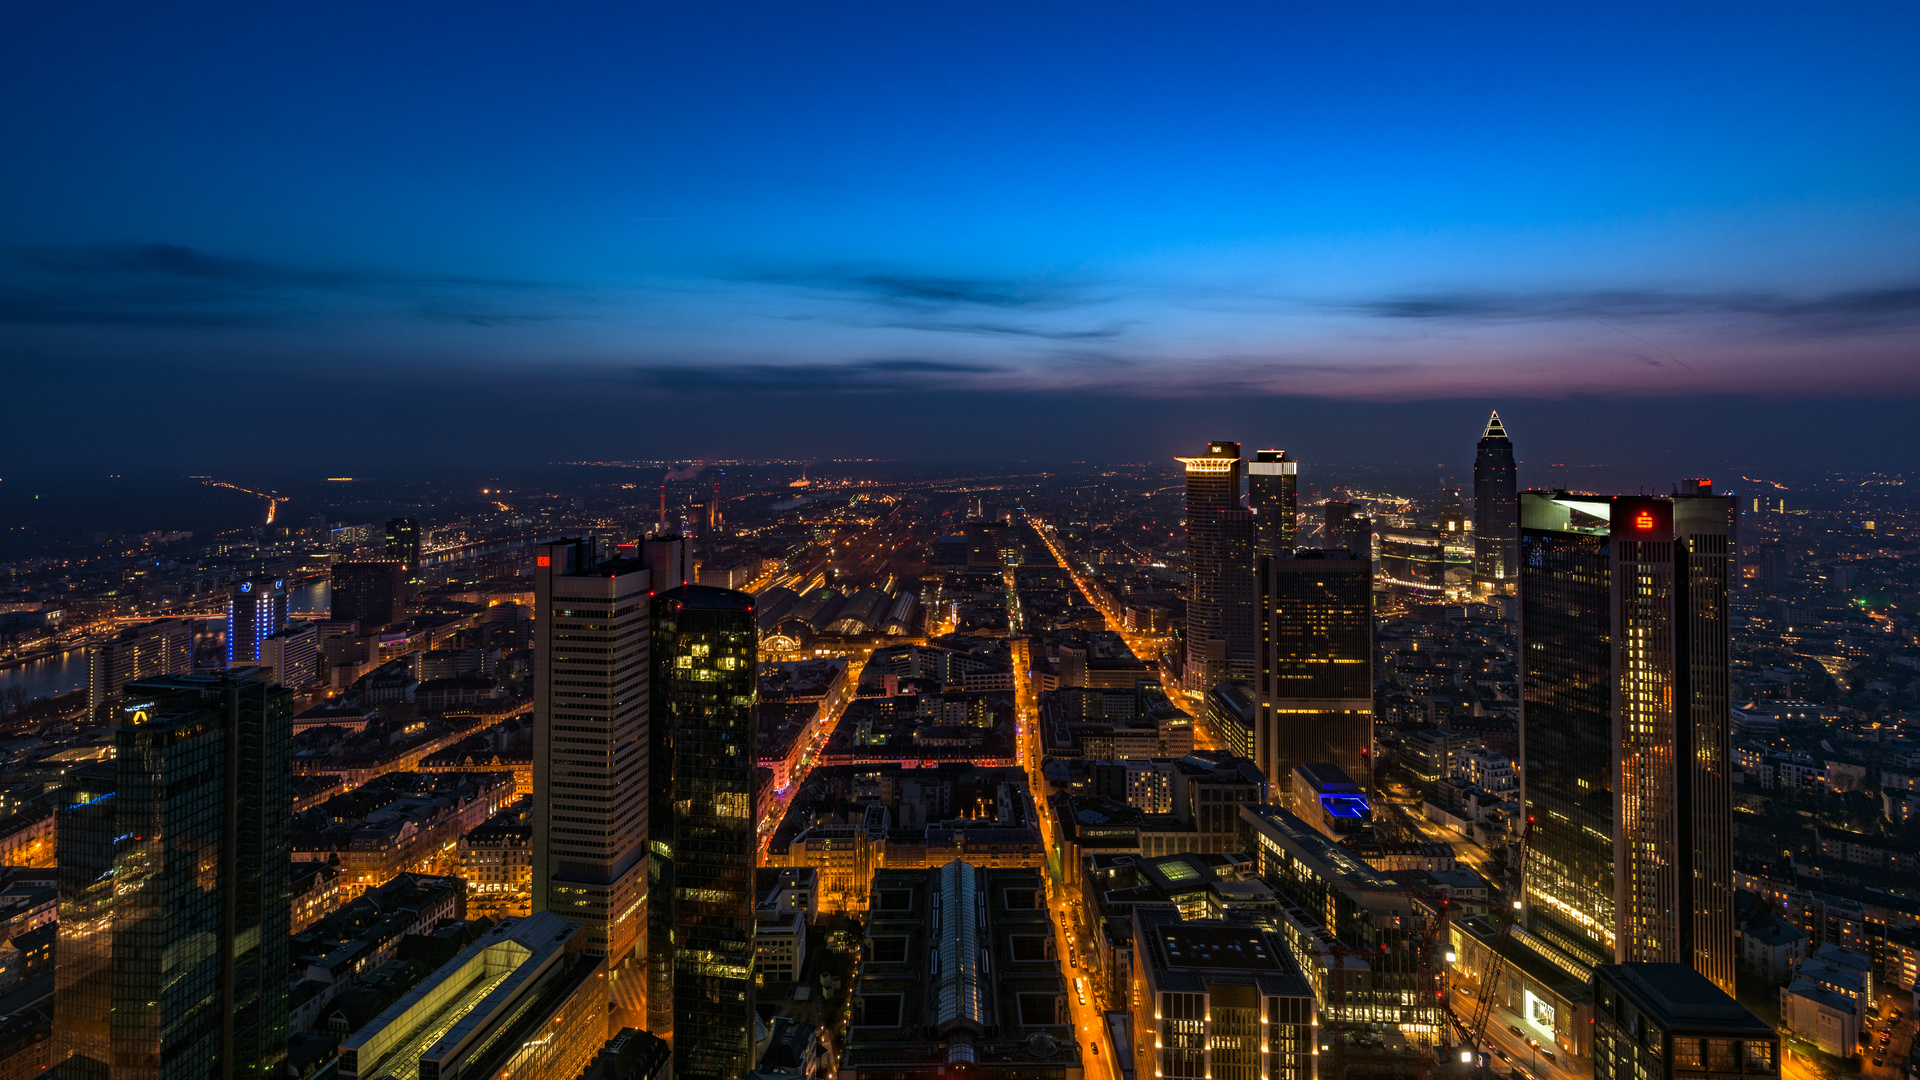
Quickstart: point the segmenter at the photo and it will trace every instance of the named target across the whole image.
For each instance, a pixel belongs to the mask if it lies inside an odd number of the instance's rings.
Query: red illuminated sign
[[[551,565],[551,560],[549,556],[541,555],[536,558],[537,566],[543,567],[547,567]]]
[[[1642,510],[1637,515],[1634,520],[1635,527],[1642,530],[1652,529],[1655,524],[1654,519],[1650,512],[1646,510]]]

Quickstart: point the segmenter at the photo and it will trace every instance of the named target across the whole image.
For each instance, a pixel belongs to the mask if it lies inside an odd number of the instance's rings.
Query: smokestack
[[[660,486],[660,502],[659,533],[664,534],[667,530],[667,485],[664,479]]]

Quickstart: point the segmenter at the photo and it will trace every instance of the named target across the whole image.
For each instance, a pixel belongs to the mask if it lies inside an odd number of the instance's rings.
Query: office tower
[[[1373,555],[1373,522],[1365,513],[1365,506],[1358,502],[1328,501],[1323,508],[1323,531],[1326,549],[1343,549],[1362,559],[1371,560]]]
[[[1247,463],[1248,481],[1248,505],[1254,515],[1255,535],[1255,555],[1268,555],[1296,547],[1297,513],[1297,462],[1288,458],[1285,451],[1269,449],[1255,452],[1254,459]]]
[[[229,667],[257,663],[260,658],[260,645],[263,640],[284,628],[287,624],[289,596],[283,579],[242,580],[230,587],[229,606],[226,633],[226,662]]]
[[[88,715],[98,721],[116,725],[121,714],[118,708],[122,689],[128,680],[160,675],[192,673],[195,630],[194,620],[182,618],[157,620],[122,630],[110,639],[91,646],[88,651]]]
[[[397,558],[336,563],[332,569],[330,614],[333,620],[355,620],[366,631],[371,632],[405,619],[407,615],[407,565]]]
[[[385,558],[402,562],[410,578],[421,568],[421,535],[417,520],[410,518],[394,518],[386,523],[384,538]]]
[[[221,674],[165,676],[129,682],[124,689],[125,723],[116,731],[113,790],[72,798],[60,821],[72,831],[60,843],[62,966],[54,1008],[71,1030],[58,1035],[62,1074],[136,1080],[200,1077],[277,1077],[284,1066],[288,1033],[289,870],[291,853],[291,693],[260,681]],[[112,887],[103,891],[85,877],[105,867]]]
[[[754,872],[758,851],[754,806],[758,632],[751,595],[691,584],[662,594],[654,600],[653,675],[657,717],[652,729],[654,857],[649,923],[653,956],[649,992],[650,1030],[672,1041],[676,1078],[740,1078],[751,1068],[755,1011]]]
[[[644,914],[647,874],[651,612],[651,576],[642,560],[599,560],[593,537],[559,540],[535,547],[533,646],[534,714],[533,912],[549,911],[587,930],[587,950],[607,957],[613,1001],[629,1011],[643,1008],[644,988],[636,970],[645,961]]]
[[[292,624],[262,641],[259,665],[273,669],[272,681],[290,688],[305,687],[317,678],[318,656],[318,629],[314,623]]]
[[[1590,984],[1594,1015],[1593,1080],[1637,1080],[1650,1077],[1737,1077],[1754,1080],[1781,1075],[1780,1035],[1726,992],[1683,963],[1621,963],[1596,966]]]
[[[977,519],[966,521],[964,528],[967,545],[967,565],[974,567],[1000,567],[1004,565],[1003,553],[1007,546],[1008,527],[1005,522]]]
[[[1519,515],[1517,501],[1517,476],[1512,443],[1495,411],[1479,440],[1474,467],[1474,581],[1482,585],[1501,586],[1514,582],[1519,577]]]
[[[1371,562],[1343,550],[1298,549],[1294,552],[1260,559],[1257,570],[1260,627],[1257,660],[1258,721],[1254,736],[1255,764],[1277,788],[1284,788],[1295,767],[1329,761],[1371,792],[1373,708],[1373,598]]]
[[[651,574],[655,589],[661,591],[696,582],[693,538],[680,534],[664,534],[647,538],[642,544],[642,557]]]
[[[1763,593],[1774,596],[1786,596],[1792,592],[1791,574],[1792,564],[1788,550],[1777,542],[1765,542],[1758,545],[1758,586]]]
[[[1191,693],[1203,694],[1215,684],[1232,678],[1251,678],[1253,639],[1252,583],[1254,534],[1253,513],[1240,505],[1241,458],[1238,442],[1211,442],[1204,456],[1179,458],[1186,471],[1186,509],[1189,586],[1184,684]]]
[[[1522,800],[1535,825],[1526,876],[1526,925],[1535,935],[1587,966],[1611,961],[1688,963],[1722,989],[1733,988],[1734,942],[1731,865],[1727,499],[1717,496],[1597,497],[1535,491],[1521,495]]]

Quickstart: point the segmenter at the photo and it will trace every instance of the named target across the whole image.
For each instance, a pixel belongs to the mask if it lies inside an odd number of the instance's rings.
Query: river
[[[24,685],[31,698],[54,696],[86,688],[88,676],[87,648],[77,647],[26,662],[0,668],[0,689],[16,685]],[[327,615],[331,601],[331,584],[329,579],[323,578],[294,587],[289,598],[289,612],[296,616]],[[224,629],[219,620],[209,620],[200,633],[202,643],[209,635],[217,639],[224,637]]]

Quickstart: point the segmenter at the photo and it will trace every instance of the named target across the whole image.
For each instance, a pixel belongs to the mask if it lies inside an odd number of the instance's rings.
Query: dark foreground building
[[[1342,550],[1302,549],[1259,559],[1257,573],[1259,628],[1256,656],[1258,712],[1253,740],[1255,765],[1275,784],[1286,785],[1295,768],[1311,762],[1332,762],[1363,786],[1369,785],[1373,718],[1373,597],[1371,560]]]
[[[753,795],[756,766],[757,623],[750,594],[690,584],[659,595],[653,602],[652,836],[650,1013],[655,1035],[671,1036],[676,1078],[741,1078],[752,1066],[755,984],[754,872],[758,847]]]
[[[1766,1023],[1685,963],[1627,963],[1598,965],[1591,984],[1595,1015],[1594,1080],[1639,1080],[1653,1077],[1692,1080],[1777,1077],[1781,1072],[1779,1036]]]
[[[291,848],[291,693],[275,685],[223,675],[178,675],[131,681],[124,689],[122,726],[116,731],[113,791],[77,791],[60,824],[72,827],[59,846],[61,894],[60,967],[57,979],[55,1068],[64,1076],[148,1080],[194,1077],[274,1077],[284,1068],[288,1034],[289,883]],[[103,869],[112,888],[97,886]]]

